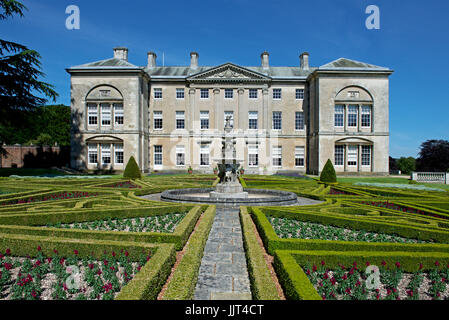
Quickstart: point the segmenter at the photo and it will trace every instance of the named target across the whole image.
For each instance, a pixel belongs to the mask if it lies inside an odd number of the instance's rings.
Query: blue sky
[[[43,69],[46,74],[45,81],[53,84],[60,95],[56,103],[70,105],[70,79],[64,68],[111,57],[113,46],[125,46],[129,48],[129,61],[137,65],[146,65],[146,51],[156,51],[160,65],[164,53],[166,65],[188,65],[190,51],[200,52],[199,65],[216,65],[228,62],[249,66],[260,64],[260,53],[266,49],[270,54],[270,65],[295,66],[299,64],[299,53],[309,51],[311,66],[320,66],[340,57],[344,57],[390,68],[396,71],[390,78],[390,154],[394,157],[417,155],[421,143],[428,139],[449,139],[449,44],[448,40],[449,22],[449,2],[445,0],[430,0],[426,1],[372,0],[257,1],[251,0],[193,1],[151,1],[135,0],[126,2],[111,0],[70,0],[22,0],[28,8],[24,17],[0,22],[0,38],[15,41],[39,52],[42,56]],[[369,30],[365,28],[366,6],[376,4],[381,11],[381,30]],[[66,7],[73,4],[79,6],[81,13],[81,30],[65,29]]]

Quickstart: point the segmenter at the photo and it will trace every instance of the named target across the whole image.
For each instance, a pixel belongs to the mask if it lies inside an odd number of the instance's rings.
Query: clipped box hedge
[[[193,299],[194,292],[198,277],[199,270],[204,250],[215,216],[216,210],[216,206],[210,206],[204,213],[202,219],[195,232],[190,238],[181,261],[177,267],[170,282],[163,296],[163,300],[189,300]]]
[[[266,263],[263,252],[257,240],[256,235],[257,231],[253,224],[250,216],[247,211],[247,207],[241,207],[240,212],[240,218],[242,229],[244,246],[246,253],[247,264],[251,287],[252,296],[256,300],[281,300],[276,287],[276,286],[271,277],[270,271]]]
[[[178,225],[173,233],[141,232],[107,231],[100,231],[76,229],[68,229],[19,225],[6,225],[0,224],[0,233],[13,234],[22,234],[38,236],[44,236],[65,238],[110,240],[115,241],[128,241],[158,243],[171,243],[175,244],[177,250],[182,249],[204,208],[201,206],[194,206],[187,214]],[[56,215],[61,219],[55,219],[55,214],[41,215],[32,216],[34,223],[39,222],[55,223],[60,222],[67,223],[85,221],[90,221],[109,218],[116,218],[117,216],[109,216],[104,213],[86,213],[82,212],[76,217],[70,216],[78,213]],[[184,206],[174,207],[156,208],[148,208],[136,210],[130,210],[117,217],[124,218],[128,218],[159,215],[187,210]],[[90,215],[88,220],[85,219],[85,214]],[[9,218],[13,220],[15,216],[10,216]]]

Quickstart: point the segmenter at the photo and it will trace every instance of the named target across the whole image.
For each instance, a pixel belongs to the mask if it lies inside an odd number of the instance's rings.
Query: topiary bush
[[[131,156],[126,166],[123,176],[124,178],[135,179],[140,179],[141,177],[141,172],[137,163],[133,156]]]
[[[332,183],[336,183],[337,181],[336,173],[333,165],[330,159],[328,159],[327,163],[326,163],[320,176],[320,181],[323,182]]]

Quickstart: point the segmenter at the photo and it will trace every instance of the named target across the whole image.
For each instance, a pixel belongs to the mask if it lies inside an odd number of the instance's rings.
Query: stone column
[[[357,131],[360,132],[361,130],[361,111],[362,109],[360,103],[358,106],[357,123]]]
[[[221,117],[221,114],[220,109],[224,109],[222,108],[220,108],[220,100],[219,102],[220,96],[220,90],[219,88],[215,88],[213,89],[214,99],[214,110],[215,126],[214,131],[217,132],[221,131],[220,121]]]
[[[348,165],[347,167],[348,159],[348,145],[346,144],[344,148],[345,152],[344,150],[344,172],[347,172],[348,170]]]
[[[262,109],[262,115],[260,123],[261,124],[260,126],[262,130],[266,130],[267,132],[270,130],[269,117],[269,104],[268,106],[269,100],[269,92],[268,88],[264,88],[263,90],[262,88],[262,96],[263,102]]]
[[[358,145],[357,148],[358,154],[357,156],[358,160],[357,162],[358,172],[361,172],[362,167],[361,158],[362,160],[361,153],[361,145]]]
[[[244,103],[244,94],[245,90],[242,88],[240,88],[237,90],[238,94],[238,105],[237,109],[238,119],[238,127],[237,127],[240,132],[244,132],[246,127],[245,124],[245,117],[244,113],[246,109]]]
[[[348,105],[344,105],[344,132],[347,132],[347,119],[348,109]]]
[[[198,130],[199,130],[199,117],[197,120],[197,114],[196,116],[197,110],[196,112],[195,97],[196,89],[192,88],[189,90],[190,113],[190,128],[189,128],[192,133],[192,131],[194,132]]]

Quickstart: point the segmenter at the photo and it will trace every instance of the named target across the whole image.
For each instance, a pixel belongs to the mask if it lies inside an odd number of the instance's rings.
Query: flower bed
[[[133,189],[137,189],[135,188],[141,189],[142,187],[133,183],[130,181],[126,181],[124,182],[119,182],[111,184],[105,185],[100,186],[102,187],[115,188],[122,188]]]
[[[357,196],[357,194],[352,193],[336,189],[332,188],[331,188],[329,192],[329,195],[346,195]]]
[[[148,232],[174,233],[176,227],[185,216],[187,213],[172,213],[167,215],[157,216],[139,217],[135,218],[117,219],[100,220],[67,224],[48,224],[47,227],[51,227],[71,229],[76,229],[110,231]]]
[[[406,243],[426,243],[425,241],[401,237],[394,235],[379,233],[369,232],[362,230],[352,230],[345,228],[300,221],[298,220],[286,219],[271,217],[267,217],[274,229],[278,237],[286,239],[292,238],[303,239],[325,240],[334,241],[352,241],[375,242]]]
[[[435,218],[448,219],[448,217],[429,212],[428,212],[414,208],[404,206],[393,203],[391,203],[387,201],[363,201],[362,204],[367,205],[394,210],[395,210],[408,213],[412,213],[427,216],[433,217]]]
[[[439,270],[439,261],[434,262],[436,266],[432,271],[424,272],[421,264],[418,272],[411,273],[407,273],[402,270],[400,263],[396,263],[395,268],[388,270],[384,261],[378,269],[380,282],[378,286],[374,285],[371,290],[372,279],[375,279],[358,268],[356,262],[350,267],[346,267],[342,265],[338,269],[328,270],[323,260],[320,265],[307,266],[303,268],[308,278],[321,297],[325,300],[432,300],[449,299],[449,288],[448,284],[449,274],[449,266]],[[369,267],[369,261],[365,264]]]
[[[18,204],[32,203],[46,201],[62,200],[69,199],[73,199],[90,197],[94,197],[98,196],[98,193],[84,192],[80,192],[74,191],[76,192],[62,192],[44,195],[39,195],[21,199],[13,199],[1,202],[2,206]]]
[[[138,262],[131,261],[127,252],[123,250],[119,253],[104,254],[100,261],[92,257],[86,258],[78,258],[78,251],[74,249],[74,254],[70,257],[61,257],[55,249],[52,257],[44,257],[39,246],[36,258],[12,257],[9,248],[5,254],[0,254],[0,299],[5,300],[67,300],[109,300],[114,299],[120,291],[136,274],[150,258],[149,254],[142,253]]]

